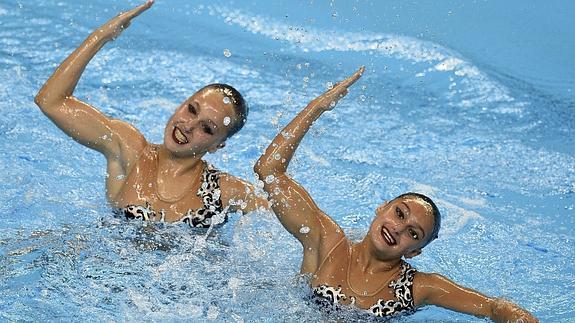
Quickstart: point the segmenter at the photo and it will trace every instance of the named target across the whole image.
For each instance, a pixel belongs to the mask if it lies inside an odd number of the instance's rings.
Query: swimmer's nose
[[[187,121],[182,123],[181,126],[181,130],[185,133],[189,133],[193,132],[193,131],[196,126],[197,122],[194,120],[189,120]]]
[[[392,229],[392,232],[398,235],[400,235],[404,230],[405,232],[405,228],[399,224],[395,224],[397,225],[392,226],[391,231]]]

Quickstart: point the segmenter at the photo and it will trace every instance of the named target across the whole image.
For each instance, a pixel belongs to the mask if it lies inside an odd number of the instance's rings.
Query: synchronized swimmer
[[[334,220],[318,208],[308,192],[287,174],[287,167],[301,141],[315,120],[325,112],[334,108],[339,99],[346,95],[348,88],[359,79],[364,71],[362,67],[356,73],[313,100],[278,134],[253,168],[261,178],[274,178],[264,182],[264,188],[272,200],[272,209],[283,226],[302,244],[303,252],[301,274],[312,274],[311,285],[319,303],[332,307],[342,304],[353,305],[374,316],[387,318],[412,313],[418,308],[425,305],[435,305],[456,311],[483,317],[488,317],[497,322],[515,321],[536,322],[535,318],[527,311],[506,300],[487,297],[476,291],[463,287],[440,275],[419,272],[402,259],[419,255],[424,247],[438,236],[441,215],[434,202],[427,196],[417,193],[407,193],[381,205],[375,211],[375,216],[366,235],[360,243],[354,243],[345,236],[344,232]]]
[[[256,195],[252,185],[241,179],[217,170],[202,159],[207,152],[212,153],[224,147],[226,140],[242,128],[247,118],[248,106],[241,94],[232,86],[224,84],[210,84],[197,91],[178,107],[165,126],[163,144],[152,144],[134,127],[127,122],[110,118],[73,95],[76,85],[89,62],[105,44],[115,39],[135,18],[153,5],[153,0],[148,0],[145,4],[118,15],[95,30],[61,63],[36,96],[35,101],[45,115],[74,140],[103,154],[107,162],[106,194],[109,201],[119,213],[126,217],[154,221],[185,222],[194,227],[208,227],[225,222],[229,212],[240,211],[246,213],[270,205],[280,222],[303,246],[302,273],[312,274],[311,285],[319,303],[329,306],[352,305],[378,317],[392,317],[413,312],[423,305],[436,305],[460,312],[488,318],[498,322],[512,321],[537,322],[529,312],[506,300],[488,297],[471,289],[463,287],[440,275],[418,272],[403,259],[419,255],[425,246],[437,237],[441,218],[438,208],[429,197],[416,193],[407,193],[381,205],[375,211],[375,217],[365,238],[359,243],[350,242],[336,222],[318,208],[309,194],[285,172],[299,144],[313,123],[324,112],[332,109],[362,75],[363,68],[309,103],[282,131],[290,136],[278,134],[253,168],[261,178],[274,178],[264,183],[264,189],[271,199]],[[299,230],[305,226],[310,230]],[[278,154],[284,158],[274,158]]]
[[[246,213],[269,204],[265,199],[257,197],[252,186],[243,180],[217,170],[201,159],[207,152],[212,153],[224,147],[226,139],[232,136],[243,127],[247,117],[248,107],[242,95],[233,87],[225,84],[210,84],[199,90],[181,104],[165,126],[163,144],[150,144],[139,131],[127,122],[110,118],[92,106],[73,96],[75,87],[88,63],[105,44],[119,36],[122,31],[127,28],[132,20],[153,5],[153,0],[149,0],[144,4],[117,16],[104,24],[87,37],[81,45],[66,58],[47,81],[37,95],[35,101],[42,111],[64,132],[82,145],[102,153],[107,161],[106,193],[108,199],[119,212],[129,218],[170,222],[183,221],[194,227],[206,227],[226,221],[228,212],[241,211]]]

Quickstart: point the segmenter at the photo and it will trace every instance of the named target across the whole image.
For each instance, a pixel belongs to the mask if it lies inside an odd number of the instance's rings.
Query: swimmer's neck
[[[198,171],[198,167],[203,169],[204,165],[202,158],[205,154],[200,154],[192,156],[187,156],[183,157],[175,155],[164,147],[164,145],[158,145],[158,174],[167,175],[171,177],[175,177],[184,176],[190,174],[194,174]]]
[[[399,267],[402,258],[383,259],[365,239],[357,244],[351,244],[351,257],[350,261],[356,265],[356,267],[360,269],[362,273],[366,274],[367,273],[372,274],[394,270]]]

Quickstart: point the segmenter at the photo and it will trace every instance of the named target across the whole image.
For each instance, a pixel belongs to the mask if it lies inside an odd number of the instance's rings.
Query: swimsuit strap
[[[323,265],[325,262],[333,252],[342,242],[346,241],[346,239],[344,235],[328,252],[326,255],[322,260],[319,266],[318,265],[318,270],[323,267]]]

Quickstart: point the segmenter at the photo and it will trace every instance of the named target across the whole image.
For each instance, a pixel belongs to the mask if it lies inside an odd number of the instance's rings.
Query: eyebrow
[[[196,109],[198,113],[200,109],[201,111],[201,106],[197,100],[193,100],[194,106]]]
[[[210,119],[206,119],[206,120],[202,122],[202,123],[206,124],[211,127],[211,128],[216,129],[218,128],[216,124]]]
[[[207,119],[201,122],[204,124],[206,124],[213,129],[217,131],[218,127],[211,119]],[[197,113],[199,113],[200,112],[202,108],[198,101],[194,100],[193,99],[194,107],[195,108]]]
[[[407,208],[408,212],[409,215],[411,212],[411,210],[405,201],[402,201],[401,204],[402,204]]]

